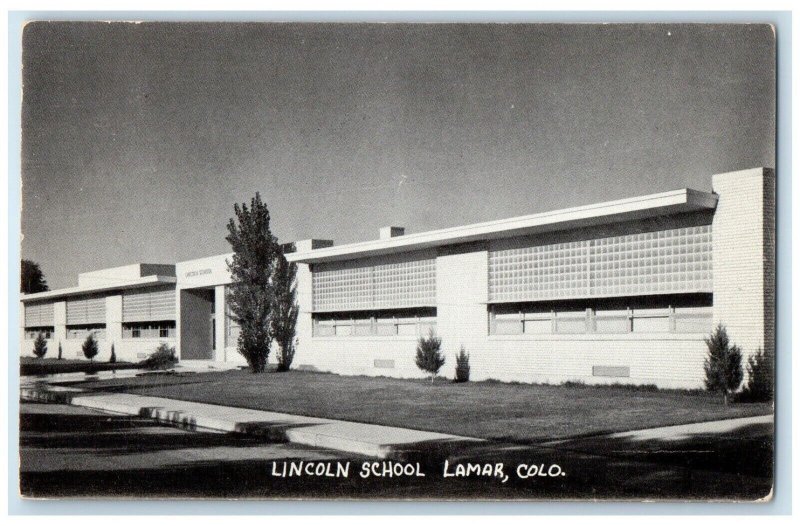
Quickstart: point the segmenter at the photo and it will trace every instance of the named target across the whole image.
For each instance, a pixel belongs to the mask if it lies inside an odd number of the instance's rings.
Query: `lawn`
[[[227,371],[183,376],[146,377],[83,383],[84,387],[312,416],[396,426],[491,439],[527,442],[738,417],[768,414],[772,413],[772,404],[733,404],[726,407],[717,395],[676,391],[648,391],[609,387],[534,385],[483,382],[457,384],[442,380],[431,385],[428,381],[348,376],[300,371],[254,375],[246,371]]]
[[[55,358],[41,358],[21,357],[20,362],[20,375],[24,376],[54,374],[80,372],[93,372],[107,370],[117,370],[137,368],[141,366],[137,364],[126,362],[119,362],[112,364],[105,362],[91,362],[84,360],[73,360],[65,359],[59,360]]]

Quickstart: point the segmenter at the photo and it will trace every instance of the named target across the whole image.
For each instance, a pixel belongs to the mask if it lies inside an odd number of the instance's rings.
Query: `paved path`
[[[143,416],[178,425],[187,429],[203,429],[263,436],[273,440],[329,449],[373,457],[401,459],[423,454],[429,457],[447,456],[452,450],[483,444],[482,440],[440,433],[412,430],[402,428],[350,422],[184,401],[122,393],[88,392],[74,387],[51,385],[32,385],[21,388],[21,399],[25,401],[44,402],[57,402],[119,414]]]
[[[617,439],[621,438],[636,441],[654,440],[669,441],[677,441],[687,439],[694,435],[709,434],[724,434],[731,433],[748,426],[774,423],[774,415],[757,416],[698,423],[663,427],[610,434],[608,438]]]
[[[563,439],[544,443],[545,446],[556,446],[573,442],[588,440],[594,441],[599,439],[620,440],[625,440],[633,442],[656,441],[666,442],[687,440],[697,435],[722,435],[735,433],[743,428],[754,426],[769,425],[774,423],[774,414],[758,416],[728,419],[706,422],[661,427],[623,432],[591,437],[582,437]]]

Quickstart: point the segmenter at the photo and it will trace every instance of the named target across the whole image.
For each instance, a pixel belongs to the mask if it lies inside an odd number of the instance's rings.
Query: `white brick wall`
[[[488,256],[484,247],[473,246],[465,250],[442,251],[437,258],[437,332],[441,336],[447,361],[441,372],[443,376],[454,378],[455,356],[462,343],[470,354],[472,380],[495,379],[505,381],[560,383],[571,379],[591,383],[624,383],[653,384],[665,388],[702,388],[705,347],[703,335],[665,334],[489,336],[487,302]],[[343,374],[419,378],[424,376],[414,363],[416,340],[412,338],[388,337],[311,337],[311,312],[303,311],[298,325],[301,344],[294,362],[296,366]],[[621,366],[630,368],[630,377],[593,377],[592,366]],[[298,287],[300,301],[310,295],[310,275],[306,266],[301,264]],[[375,367],[375,360],[394,361],[394,368]]]
[[[714,323],[721,323],[727,328],[731,341],[742,348],[745,363],[748,356],[761,348],[771,355],[774,353],[774,270],[775,266],[774,241],[775,180],[773,170],[760,168],[715,175],[712,180],[713,190],[720,195],[713,223]]]

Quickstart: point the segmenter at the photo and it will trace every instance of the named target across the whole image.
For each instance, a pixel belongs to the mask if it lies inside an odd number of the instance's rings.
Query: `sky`
[[[381,226],[403,226],[411,233],[689,187],[710,192],[712,174],[775,164],[775,49],[772,28],[762,25],[524,25],[36,23],[27,24],[23,37],[22,170],[22,257],[39,262],[52,289],[76,285],[79,272],[139,262],[168,263],[229,252],[225,231],[235,203],[248,201],[258,191],[271,211],[273,233],[283,242],[309,238],[332,239],[338,244],[375,239]]]

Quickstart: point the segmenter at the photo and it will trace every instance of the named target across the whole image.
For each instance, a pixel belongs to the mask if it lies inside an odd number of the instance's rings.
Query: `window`
[[[41,332],[45,339],[52,339],[54,331],[54,327],[50,326],[51,327],[26,327],[25,332],[25,338],[31,340],[36,339]]]
[[[670,332],[672,309],[668,308],[656,309],[635,309],[631,311],[632,328],[632,332],[638,333],[642,332],[647,333],[663,333]]]
[[[578,334],[588,332],[588,326],[590,322],[590,313],[583,311],[564,311],[555,313],[555,324],[556,332],[560,334]]]
[[[66,339],[85,339],[90,333],[94,335],[96,339],[105,339],[106,335],[106,329],[105,324],[89,324],[85,325],[70,325],[66,327]]]
[[[430,254],[419,254],[413,254],[363,260],[316,264],[312,269],[312,303],[314,312],[327,312],[350,311],[427,306],[435,306],[435,257]]]
[[[489,330],[492,335],[548,334],[580,334],[584,333],[607,334],[638,333],[709,333],[712,329],[712,315],[711,294],[616,298],[605,298],[601,300],[583,300],[563,302],[517,303],[502,303],[489,305]]]
[[[138,339],[136,338],[147,339],[176,338],[176,326],[174,321],[163,321],[161,322],[152,322],[124,323],[122,327],[122,335],[123,339]]]
[[[313,318],[313,336],[318,337],[351,336],[393,336],[418,337],[426,334],[432,329],[435,333],[436,323],[435,309],[431,308],[407,309],[395,311],[383,311],[347,313],[314,313]]]
[[[626,333],[631,332],[631,314],[629,309],[597,309],[594,313],[594,329],[596,333],[605,334]]]

